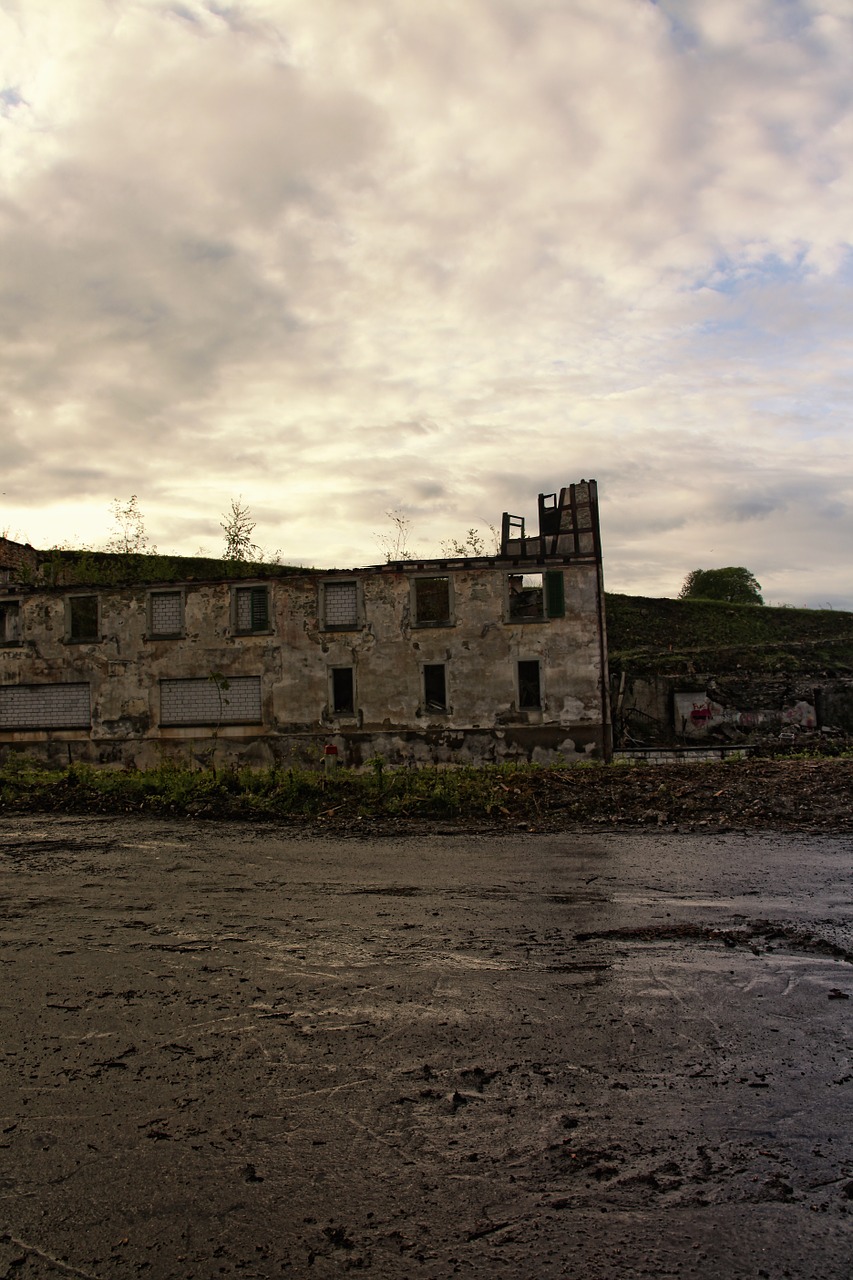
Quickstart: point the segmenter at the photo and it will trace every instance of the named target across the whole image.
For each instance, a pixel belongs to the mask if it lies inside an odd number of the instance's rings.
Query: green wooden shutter
[[[251,588],[251,631],[263,631],[269,629],[268,596],[268,592],[266,587]]]
[[[546,613],[549,618],[565,617],[564,575],[562,570],[545,572]]]

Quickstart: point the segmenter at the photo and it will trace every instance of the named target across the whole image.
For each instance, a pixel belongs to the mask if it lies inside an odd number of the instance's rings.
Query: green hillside
[[[807,671],[843,674],[853,673],[853,612],[729,604],[715,601],[646,598],[617,594],[606,595],[608,642],[611,670],[654,670],[661,673],[683,670],[713,670],[720,673],[737,669]]]

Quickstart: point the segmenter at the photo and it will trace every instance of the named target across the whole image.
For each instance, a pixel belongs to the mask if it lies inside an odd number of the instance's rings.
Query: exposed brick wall
[[[324,625],[329,628],[342,627],[356,627],[358,619],[358,610],[357,583],[353,581],[326,583],[324,590]]]
[[[152,592],[150,605],[151,627],[152,635],[177,635],[181,632],[183,624],[182,609],[182,596],[180,591],[173,592]]]
[[[0,686],[0,728],[11,729],[54,729],[88,727],[91,721],[90,700],[90,687],[88,683],[68,683],[70,684],[14,685]]]
[[[165,725],[211,725],[231,723],[260,723],[262,718],[261,705],[261,682],[259,677],[230,677],[226,687],[220,687],[211,678],[168,679],[160,681],[160,724]]]

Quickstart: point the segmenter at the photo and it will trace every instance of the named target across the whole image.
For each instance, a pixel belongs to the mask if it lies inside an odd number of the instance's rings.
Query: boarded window
[[[20,643],[20,606],[18,601],[9,601],[0,603],[0,644],[15,645]]]
[[[414,606],[415,624],[420,625],[448,625],[451,621],[451,608],[450,581],[447,576],[418,578],[414,579]]]
[[[445,664],[428,664],[423,667],[424,695],[424,705],[427,710],[434,711],[447,711],[446,672]]]
[[[334,714],[339,715],[354,714],[354,673],[352,667],[332,668],[331,675],[332,697],[332,709]]]
[[[268,588],[264,586],[237,588],[234,594],[234,629],[239,634],[249,634],[257,632],[265,632],[270,629]]]
[[[242,723],[253,724],[262,722],[260,676],[226,678],[217,676],[204,678],[170,679],[160,681],[160,724],[165,725],[212,725]]]
[[[66,683],[68,684],[0,686],[0,729],[56,729],[89,728],[91,721],[89,683]]]
[[[98,598],[95,594],[68,597],[68,639],[77,642],[92,642],[99,640],[99,619]]]
[[[326,629],[355,629],[358,625],[358,583],[354,581],[327,582],[323,586],[323,624]]]
[[[518,661],[518,670],[519,708],[524,709],[536,709],[541,707],[540,665],[538,661]]]
[[[154,636],[177,636],[183,633],[183,596],[181,591],[151,592],[149,599],[150,621],[150,633]]]

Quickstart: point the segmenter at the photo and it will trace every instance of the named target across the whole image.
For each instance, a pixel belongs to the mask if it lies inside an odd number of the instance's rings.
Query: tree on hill
[[[742,566],[713,569],[695,569],[686,576],[679,594],[679,599],[699,599],[723,601],[730,603],[764,605],[760,584],[749,570]]]

